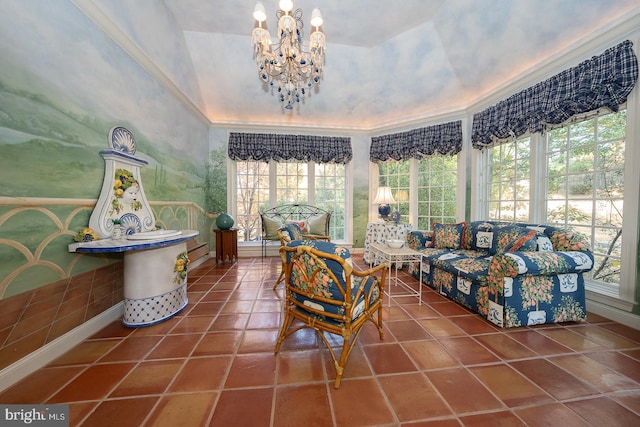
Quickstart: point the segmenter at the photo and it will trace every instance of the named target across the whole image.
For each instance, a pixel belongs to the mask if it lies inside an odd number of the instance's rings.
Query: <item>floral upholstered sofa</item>
[[[423,253],[423,282],[442,294],[484,317],[500,327],[509,327],[583,320],[586,316],[584,273],[593,269],[593,256],[583,235],[569,230],[551,226],[487,221],[475,221],[470,223],[448,224],[433,224],[433,231],[411,231],[407,236],[408,246]],[[409,266],[411,273],[417,277],[419,270],[417,263]]]

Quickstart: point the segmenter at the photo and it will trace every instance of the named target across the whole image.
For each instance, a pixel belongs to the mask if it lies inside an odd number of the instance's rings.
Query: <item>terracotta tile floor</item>
[[[385,339],[381,342],[373,325],[367,325],[351,355],[340,389],[333,389],[335,374],[326,349],[310,330],[298,331],[284,343],[278,356],[273,353],[281,316],[282,288],[271,290],[280,270],[279,258],[241,258],[237,263],[217,266],[211,259],[189,272],[189,306],[174,318],[153,326],[133,330],[115,322],[61,357],[0,394],[0,403],[11,404],[69,403],[72,426],[350,426],[610,426],[640,426],[640,332],[592,314],[585,323],[501,330],[429,289],[423,287],[423,304],[394,290],[390,307],[384,304]],[[360,267],[365,268],[361,255],[354,257]],[[401,272],[406,281],[416,284],[416,280]]]

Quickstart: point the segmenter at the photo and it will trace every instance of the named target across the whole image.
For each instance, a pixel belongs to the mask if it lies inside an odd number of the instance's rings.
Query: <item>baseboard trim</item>
[[[603,304],[602,303],[587,299],[587,312],[591,312],[598,315],[619,323],[623,324],[637,330],[640,330],[640,316],[618,309],[614,307]]]
[[[124,303],[120,302],[84,323],[33,352],[0,371],[0,391],[4,390],[16,383],[38,369],[43,367],[86,339],[99,331],[111,323],[122,318],[124,311]]]

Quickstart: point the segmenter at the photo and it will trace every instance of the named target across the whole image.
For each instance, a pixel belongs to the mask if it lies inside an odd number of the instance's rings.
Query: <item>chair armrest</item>
[[[367,270],[361,271],[357,270],[353,270],[352,274],[358,276],[371,276],[378,272],[382,270],[383,274],[383,278],[386,274],[387,268],[387,263],[382,263],[378,265]]]
[[[411,230],[407,235],[407,241],[408,247],[414,250],[424,249],[430,246],[433,239],[433,232],[431,231]]]
[[[387,263],[382,263],[374,267],[364,271],[359,271],[354,269],[350,275],[360,277],[367,278],[371,278],[375,281],[378,280],[379,296],[379,300],[381,301],[384,290],[385,283],[386,279],[387,269]],[[361,285],[358,289],[354,289],[355,293],[355,299],[357,300],[359,294],[365,291],[364,286],[370,279],[363,279]],[[379,272],[381,272],[380,278],[374,274]]]
[[[522,251],[518,252],[509,252],[497,254],[493,257],[489,269],[489,275],[496,277],[515,277],[522,274],[534,276],[539,275],[551,275],[588,272],[593,268],[594,262],[593,254],[589,251],[555,251],[551,252],[537,251]]]

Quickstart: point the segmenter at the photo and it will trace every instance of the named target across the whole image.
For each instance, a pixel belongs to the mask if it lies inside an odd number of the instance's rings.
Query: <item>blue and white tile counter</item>
[[[124,311],[123,324],[132,327],[148,326],[166,320],[180,312],[188,304],[187,291],[187,268],[188,262],[186,241],[199,235],[198,230],[181,230],[179,234],[167,232],[165,236],[142,240],[130,240],[125,238],[121,240],[105,239],[89,242],[73,243],[69,245],[69,252],[88,253],[124,253]]]

